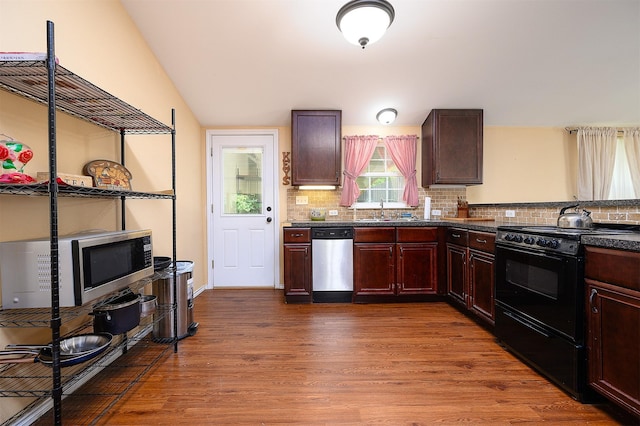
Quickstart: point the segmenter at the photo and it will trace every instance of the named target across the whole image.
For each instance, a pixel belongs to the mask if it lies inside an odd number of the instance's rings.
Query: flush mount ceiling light
[[[388,125],[392,123],[396,119],[397,115],[397,111],[394,109],[390,108],[386,108],[377,113],[376,118],[380,123],[384,125]]]
[[[336,18],[336,24],[345,37],[350,43],[361,46],[362,48],[379,40],[394,20],[395,12],[391,4],[385,0],[352,0],[344,5],[339,11]]]

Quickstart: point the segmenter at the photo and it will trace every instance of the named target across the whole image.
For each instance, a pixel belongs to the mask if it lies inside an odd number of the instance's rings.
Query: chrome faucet
[[[384,202],[382,198],[380,201],[380,205],[381,219],[384,219],[384,212],[383,210],[384,206]]]

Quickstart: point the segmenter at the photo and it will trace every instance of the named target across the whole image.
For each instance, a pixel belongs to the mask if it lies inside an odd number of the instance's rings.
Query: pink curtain
[[[404,136],[389,136],[384,139],[385,144],[395,164],[405,178],[405,187],[402,199],[410,206],[416,206],[419,204],[418,195],[418,190],[416,174],[417,136],[412,136],[406,135]]]
[[[345,136],[345,165],[343,187],[340,202],[340,206],[351,206],[357,199],[360,193],[356,180],[369,163],[377,144],[379,136],[370,135],[368,136]]]

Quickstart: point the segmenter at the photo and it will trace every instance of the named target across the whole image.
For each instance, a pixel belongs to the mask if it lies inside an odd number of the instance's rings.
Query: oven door
[[[532,323],[545,328],[549,328],[575,342],[583,342],[584,335],[581,312],[583,304],[582,292],[583,284],[581,279],[583,267],[583,263],[580,257],[569,256],[530,251],[497,245],[496,250],[496,303],[526,318]]]

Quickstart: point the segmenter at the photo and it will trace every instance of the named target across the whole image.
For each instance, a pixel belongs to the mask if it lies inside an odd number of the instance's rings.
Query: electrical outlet
[[[338,214],[338,210],[329,210],[329,216],[337,216]]]
[[[308,196],[296,196],[296,205],[307,205],[308,203]]]
[[[506,210],[505,213],[505,217],[509,217],[511,218],[515,217],[515,210]]]
[[[441,214],[441,210],[432,210],[431,212],[432,216],[440,216]]]

